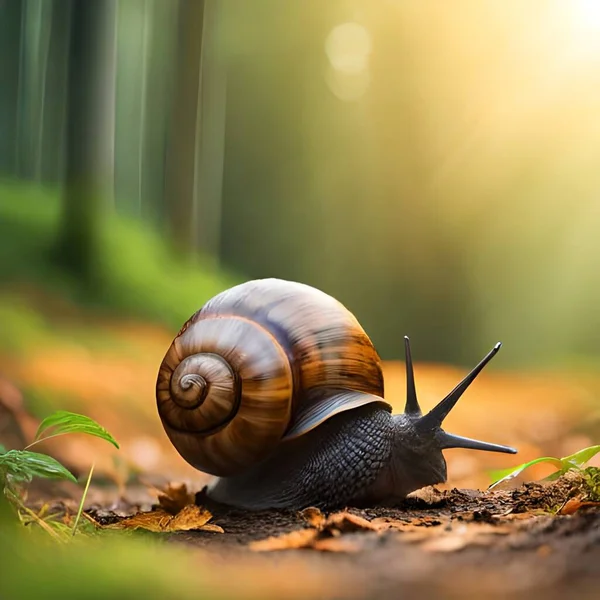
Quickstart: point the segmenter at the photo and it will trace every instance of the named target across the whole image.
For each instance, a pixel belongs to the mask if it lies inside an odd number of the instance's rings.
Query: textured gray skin
[[[309,506],[330,509],[351,505],[390,505],[402,500],[408,493],[425,486],[446,481],[446,463],[432,430],[431,435],[415,434],[412,417],[405,415],[392,415],[380,406],[371,404],[336,415],[312,431],[298,438],[281,444],[274,454],[249,471],[237,476],[218,479],[208,488],[208,496],[218,502],[252,510],[271,508],[301,509]]]

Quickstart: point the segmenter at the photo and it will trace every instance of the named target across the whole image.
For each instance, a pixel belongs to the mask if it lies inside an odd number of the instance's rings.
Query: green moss
[[[200,258],[194,263],[183,262],[172,253],[169,245],[160,234],[139,222],[109,213],[101,222],[101,253],[97,261],[99,271],[92,288],[62,270],[55,264],[53,251],[57,235],[60,209],[60,195],[58,190],[0,180],[0,276],[2,283],[24,283],[49,290],[52,294],[98,312],[156,321],[176,329],[210,297],[239,281],[234,275],[211,267],[207,261]],[[3,321],[11,318],[12,314],[0,314]]]

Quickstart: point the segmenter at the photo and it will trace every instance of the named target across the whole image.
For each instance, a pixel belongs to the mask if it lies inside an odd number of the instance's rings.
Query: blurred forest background
[[[461,433],[519,446],[522,461],[544,452],[567,453],[597,438],[600,349],[600,3],[591,0],[434,3],[396,0],[303,0],[0,0],[0,350],[4,403],[39,418],[53,407],[85,411],[124,437],[124,448],[142,469],[158,470],[168,447],[157,420],[153,391],[158,365],[178,327],[213,294],[244,279],[273,276],[303,281],[336,296],[356,314],[385,360],[403,360],[402,335],[410,334],[425,407],[441,397],[500,339],[505,347],[477,388],[464,399]],[[388,362],[388,390],[402,404],[403,369]],[[471,455],[455,451],[468,463],[462,472],[456,462],[452,477],[474,472]],[[507,458],[485,455],[486,465],[507,466]],[[71,462],[85,456],[67,441]],[[22,414],[25,437],[32,426]],[[512,369],[509,380],[498,372]]]

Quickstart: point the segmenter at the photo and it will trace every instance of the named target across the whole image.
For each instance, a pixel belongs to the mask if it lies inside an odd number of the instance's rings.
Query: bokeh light
[[[335,26],[328,35],[325,44],[325,50],[330,66],[325,75],[326,81],[329,88],[335,96],[342,100],[351,101],[360,99],[366,92],[370,84],[369,62],[372,46],[371,36],[364,26],[355,22],[348,22]]]

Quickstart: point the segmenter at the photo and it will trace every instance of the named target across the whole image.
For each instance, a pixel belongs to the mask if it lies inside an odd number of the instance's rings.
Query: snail
[[[404,414],[392,414],[392,406],[385,400],[381,358],[353,313],[333,297],[307,284],[271,278],[247,281],[217,294],[187,320],[173,341],[160,365],[156,386],[157,410],[166,434],[182,458],[198,470],[216,477],[205,490],[209,500],[243,509],[290,508],[394,505],[419,488],[446,482],[448,469],[442,451],[453,447],[516,454],[513,448],[453,435],[444,431],[441,424],[470,384],[501,347],[500,343],[431,411],[423,415],[417,399],[409,339],[405,337],[407,394]]]

